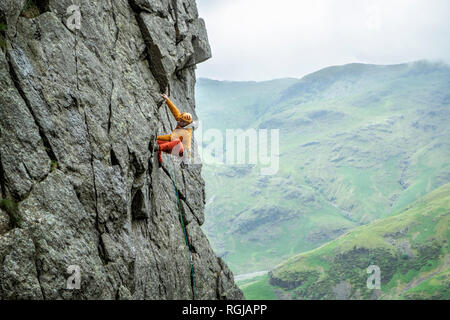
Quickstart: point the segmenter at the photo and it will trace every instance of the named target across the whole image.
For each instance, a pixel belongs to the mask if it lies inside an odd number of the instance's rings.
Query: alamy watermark
[[[66,26],[72,31],[81,29],[81,14],[80,7],[77,5],[72,5],[68,7],[66,12],[69,16],[66,21]]]
[[[379,266],[375,265],[370,265],[367,269],[367,273],[371,275],[367,278],[367,288],[372,290],[375,289],[381,289],[381,271]]]
[[[71,275],[67,278],[66,285],[66,289],[71,290],[77,290],[81,289],[81,270],[79,266],[77,265],[69,265],[67,269],[67,274]]]
[[[246,165],[257,166],[261,175],[275,175],[279,169],[279,129],[256,129],[252,128],[244,130],[242,129],[230,129],[222,130],[211,128],[204,131],[201,121],[194,123],[194,146],[190,156],[184,153],[183,158],[184,163],[197,164],[228,165]],[[172,154],[177,160],[179,149],[173,148]]]
[[[372,5],[368,7],[367,6],[366,12],[367,10],[366,28],[372,31],[377,31],[381,29],[382,27],[382,13],[380,8],[379,5]]]

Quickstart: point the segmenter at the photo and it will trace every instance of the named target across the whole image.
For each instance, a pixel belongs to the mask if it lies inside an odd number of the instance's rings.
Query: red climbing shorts
[[[172,141],[170,141],[156,140],[156,141],[160,148],[159,147],[158,154],[158,160],[161,164],[162,162],[162,152],[171,153],[174,155],[178,154],[181,158],[183,155],[184,150],[183,145],[180,139],[176,139]]]

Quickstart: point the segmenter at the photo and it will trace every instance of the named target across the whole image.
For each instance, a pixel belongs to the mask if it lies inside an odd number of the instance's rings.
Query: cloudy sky
[[[284,77],[299,77],[327,66],[357,62],[379,64],[392,64],[424,59],[444,61],[450,64],[450,0],[197,0],[200,16],[205,19],[214,58],[198,65],[197,76],[223,80],[265,80]]]

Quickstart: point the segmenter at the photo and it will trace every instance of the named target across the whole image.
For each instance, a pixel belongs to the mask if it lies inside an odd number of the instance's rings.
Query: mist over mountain
[[[197,111],[204,127],[222,130],[233,128],[280,129],[280,170],[274,176],[261,176],[255,166],[205,165],[202,173],[206,183],[206,222],[203,227],[216,251],[223,256],[234,272],[238,274],[267,270],[295,254],[315,248],[338,237],[351,229],[400,212],[417,199],[450,181],[450,130],[448,125],[450,118],[450,69],[448,65],[423,61],[396,65],[379,65],[351,64],[326,68],[299,79],[291,78],[260,82],[239,82],[198,79],[196,86]]]

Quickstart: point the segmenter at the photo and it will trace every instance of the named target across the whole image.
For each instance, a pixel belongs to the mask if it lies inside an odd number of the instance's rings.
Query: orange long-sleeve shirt
[[[177,125],[177,126],[173,131],[171,134],[164,135],[158,136],[157,137],[158,140],[167,141],[172,141],[181,137],[182,137],[182,140],[183,146],[186,150],[190,151],[191,147],[192,133],[192,129],[190,128],[184,128]],[[166,100],[168,106],[176,121],[178,121],[181,115],[180,111],[178,109],[170,99]]]

